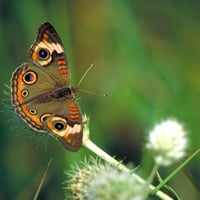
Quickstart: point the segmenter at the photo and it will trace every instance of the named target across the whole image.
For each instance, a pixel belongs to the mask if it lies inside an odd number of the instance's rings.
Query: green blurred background
[[[48,161],[53,158],[44,186],[38,199],[47,200],[63,199],[63,182],[66,178],[63,171],[69,169],[71,165],[93,154],[86,149],[82,149],[76,153],[67,152],[57,141],[47,137],[35,137],[17,117],[10,106],[9,97],[2,91],[10,91],[4,84],[9,84],[10,77],[15,68],[28,59],[27,54],[29,47],[34,41],[38,27],[42,22],[47,21],[53,24],[63,41],[71,68],[72,78],[72,85],[76,85],[87,68],[94,62],[96,63],[83,82],[80,87],[102,94],[107,93],[109,97],[105,98],[85,93],[78,94],[82,112],[88,114],[90,121],[91,139],[106,151],[117,158],[137,165],[141,164],[146,174],[152,166],[151,157],[144,153],[144,145],[148,132],[154,124],[168,117],[174,117],[184,124],[189,134],[190,142],[189,154],[200,147],[200,105],[200,1],[189,0],[177,1],[160,1],[126,0],[122,1],[116,0],[104,1],[90,0],[51,0],[35,1],[20,0],[16,1],[2,0],[0,4],[0,56],[1,60],[0,75],[0,88],[1,108],[0,123],[1,127],[0,154],[0,199],[10,199],[23,200],[32,199]],[[183,171],[169,183],[183,199],[200,199],[200,160],[198,155]],[[164,177],[170,173],[177,165],[161,170]]]

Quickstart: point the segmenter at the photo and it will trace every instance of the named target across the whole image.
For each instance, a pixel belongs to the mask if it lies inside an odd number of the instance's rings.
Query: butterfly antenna
[[[83,89],[79,89],[79,92],[83,92],[87,93],[98,96],[104,97],[108,97],[110,95],[106,94],[99,94],[95,92],[89,90]]]
[[[99,96],[103,97],[107,97],[110,95],[106,94],[99,94],[95,92],[88,90],[84,89],[80,89],[79,87],[82,82],[88,73],[92,68],[94,66],[95,62],[93,62],[88,68],[83,75],[77,85],[77,88],[79,88],[78,91],[80,92],[84,92],[90,94]]]
[[[95,62],[93,62],[88,68],[83,75],[77,85],[77,87],[78,89],[80,85],[88,73],[92,68],[94,66]]]

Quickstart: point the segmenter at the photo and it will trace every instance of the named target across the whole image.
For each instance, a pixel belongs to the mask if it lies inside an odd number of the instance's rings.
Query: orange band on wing
[[[48,34],[44,33],[43,36],[46,40],[48,38]]]
[[[46,125],[49,129],[50,130],[54,130],[55,128],[54,129],[53,125],[51,121],[48,121],[46,124]],[[52,132],[53,134],[53,131]]]
[[[33,60],[36,60],[37,58],[37,53],[34,51],[31,56]]]
[[[72,119],[79,119],[79,114],[71,114],[68,116]]]
[[[64,59],[61,59],[57,60],[56,64],[58,65],[56,66],[66,65],[66,61]]]
[[[69,107],[69,111],[76,112],[78,111],[78,108],[76,107]]]
[[[26,106],[22,106],[21,108],[24,115],[25,113],[26,119],[28,116],[28,118],[32,120],[30,121],[32,121],[37,125],[41,127],[42,125],[42,123],[38,117],[36,116],[31,115],[29,111]]]
[[[68,72],[67,68],[62,68],[64,69],[60,69],[59,72],[62,76],[62,74],[67,74]]]
[[[17,90],[16,95],[17,99],[17,103],[18,101],[20,105],[24,103],[24,101],[22,97],[23,97],[21,93],[22,92],[24,83],[23,82],[23,77],[25,73],[25,70],[21,71],[21,72],[18,77],[17,82],[17,87],[16,85]]]

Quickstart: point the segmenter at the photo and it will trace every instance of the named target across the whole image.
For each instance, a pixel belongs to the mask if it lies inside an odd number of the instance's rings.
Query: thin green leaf
[[[47,166],[45,170],[39,185],[38,186],[38,187],[33,198],[33,200],[37,200],[38,197],[42,187],[44,183],[44,181],[47,175],[48,170],[52,161],[52,157],[49,161]]]
[[[178,167],[168,176],[161,182],[163,183],[161,183],[155,187],[155,188],[152,192],[152,194],[154,194],[162,188],[160,187],[162,187],[170,180],[179,172],[195,157],[200,151],[200,149],[199,149],[196,151],[188,158]]]

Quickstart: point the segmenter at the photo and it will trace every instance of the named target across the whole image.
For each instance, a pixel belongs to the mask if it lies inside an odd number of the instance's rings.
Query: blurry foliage
[[[27,50],[34,40],[39,25],[44,21],[48,21],[54,25],[63,41],[71,67],[72,77],[72,85],[76,85],[81,76],[92,62],[96,62],[95,66],[90,72],[80,87],[99,93],[109,93],[109,98],[103,98],[79,92],[79,101],[83,112],[90,116],[91,139],[107,151],[119,158],[139,164],[141,162],[142,146],[148,131],[154,123],[166,117],[172,116],[183,122],[188,130],[191,138],[191,151],[199,147],[199,126],[200,114],[199,110],[200,88],[200,29],[199,25],[200,17],[200,2],[186,0],[180,1],[171,1],[161,2],[157,0],[148,1],[112,0],[108,1],[52,0],[19,1],[4,0],[0,2],[0,55],[1,60],[0,85],[1,110],[0,123],[1,127],[0,154],[1,158],[0,199],[31,199],[38,185],[43,172],[50,158],[54,158],[46,181],[39,199],[63,199],[62,187],[63,175],[63,169],[67,169],[71,164],[83,158],[89,152],[83,149],[76,153],[67,152],[58,142],[51,139],[46,143],[41,141],[38,148],[20,137],[31,137],[29,132],[21,121],[17,119],[10,106],[9,97],[2,92],[6,89],[4,85],[8,84],[13,70],[19,65],[27,60]],[[173,184],[178,194],[186,199],[195,199],[194,187],[200,188],[200,160],[196,159],[184,170],[189,179],[184,176],[175,178]],[[145,155],[143,163],[151,163],[150,156]],[[37,137],[35,137],[33,143],[37,143]],[[194,186],[190,186],[190,180]]]

